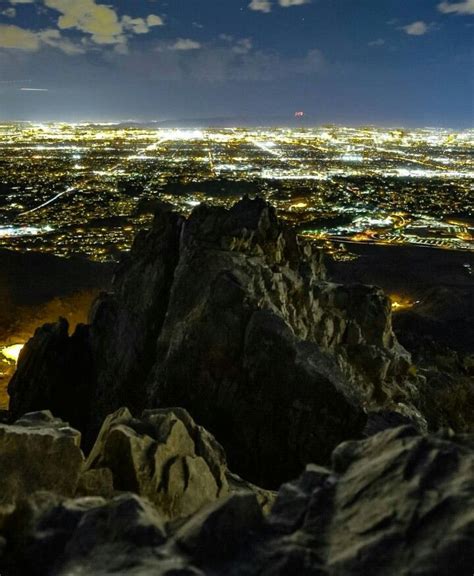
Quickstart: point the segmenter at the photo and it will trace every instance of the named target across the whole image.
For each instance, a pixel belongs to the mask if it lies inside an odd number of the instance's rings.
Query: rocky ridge
[[[2,493],[16,483],[29,489],[12,493],[9,505],[0,504],[0,572],[6,576],[49,576],[126,574],[130,576],[329,576],[383,574],[388,576],[469,574],[474,560],[474,437],[446,433],[423,437],[411,426],[386,429],[364,440],[344,442],[332,453],[330,468],[312,464],[295,480],[282,485],[271,508],[261,500],[262,492],[243,482],[237,489],[231,487],[223,450],[209,433],[195,424],[184,410],[149,411],[140,419],[133,419],[125,408],[107,418],[86,464],[77,445],[78,433],[48,413],[28,414],[23,420],[0,429],[0,464],[5,472],[0,479]],[[13,447],[19,461],[35,451],[37,474],[33,476],[27,466],[5,467]],[[61,453],[62,467],[50,463],[49,456]],[[156,461],[155,471],[142,463],[144,459]],[[88,474],[101,472],[94,484]],[[25,443],[18,432],[20,428],[29,441]]]
[[[71,336],[65,320],[41,327],[22,352],[17,372],[10,385],[11,411],[0,421],[0,573],[4,576],[108,576],[334,576],[383,574],[389,576],[471,574],[474,558],[474,437],[447,429],[429,435],[426,430],[444,422],[433,403],[426,410],[428,385],[392,332],[390,306],[382,291],[371,286],[334,284],[327,279],[321,255],[277,220],[274,209],[262,201],[245,199],[229,210],[201,206],[187,220],[163,208],[157,213],[152,230],[138,235],[131,253],[116,270],[113,293],[101,295],[92,308],[88,326],[79,326]]]
[[[328,462],[332,449],[344,440],[362,435],[369,411],[384,409],[401,413],[422,430],[428,425],[418,406],[419,389],[409,354],[398,343],[392,331],[389,299],[378,288],[359,285],[337,285],[327,280],[321,252],[297,238],[295,232],[277,220],[275,210],[262,200],[245,198],[229,210],[206,206],[197,207],[187,220],[163,208],[157,212],[152,230],[138,234],[131,252],[116,270],[112,293],[102,295],[93,306],[88,326],[79,326],[71,337],[66,322],[41,327],[22,353],[18,369],[9,386],[12,413],[15,418],[28,411],[50,409],[83,431],[89,443],[103,418],[125,404],[136,415],[144,409],[179,405],[192,411],[193,416],[220,438],[236,471],[259,483],[275,486],[298,473],[307,462]]]

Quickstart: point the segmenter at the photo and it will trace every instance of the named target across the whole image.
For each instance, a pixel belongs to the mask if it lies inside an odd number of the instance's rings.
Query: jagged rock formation
[[[160,512],[161,517],[168,520],[191,515],[203,506],[227,495],[232,491],[255,489],[260,505],[265,509],[273,502],[273,493],[256,488],[229,472],[224,451],[211,434],[196,424],[184,409],[146,410],[140,419],[133,418],[128,409],[122,409],[106,418],[97,439],[87,459],[83,477],[99,474],[102,478],[110,471],[114,490],[138,493],[151,501]],[[93,484],[91,494],[101,494]]]
[[[417,408],[416,380],[411,374],[409,354],[399,345],[392,331],[389,301],[379,289],[360,285],[340,286],[327,281],[321,255],[276,219],[275,210],[263,201],[244,199],[229,210],[206,206],[196,208],[188,220],[165,210],[158,211],[151,231],[139,233],[129,256],[118,266],[113,285],[113,293],[101,296],[91,311],[89,326],[82,326],[68,339],[64,322],[40,329],[24,349],[17,372],[10,384],[11,410],[16,417],[25,411],[53,407],[57,413],[85,432],[89,440],[104,416],[125,404],[136,415],[146,408],[180,405],[191,410],[194,416],[221,439],[233,468],[254,481],[274,486],[299,472],[307,461],[327,462],[332,449],[341,441],[362,435],[367,410],[382,408],[402,413],[423,428],[426,423]]]
[[[21,509],[29,495],[35,492],[54,491],[55,501],[62,497],[109,498],[129,492],[137,494],[152,503],[163,521],[173,521],[194,514],[204,506],[232,493],[253,492],[262,510],[268,510],[274,502],[275,494],[252,485],[229,471],[224,450],[209,432],[196,424],[186,410],[180,408],[145,411],[140,419],[134,418],[125,407],[106,418],[94,445],[86,460],[80,447],[81,435],[64,421],[53,417],[49,411],[27,414],[12,425],[0,425],[0,528],[17,509]]]
[[[178,522],[166,522],[158,507],[133,494],[122,494],[109,499],[94,497],[72,499],[46,492],[37,492],[23,502],[0,531],[0,569],[5,576],[51,576],[124,574],[138,576],[329,576],[384,574],[388,576],[470,574],[474,560],[474,437],[452,435],[420,436],[413,427],[401,427],[384,431],[365,440],[343,443],[333,452],[331,469],[310,464],[299,478],[282,486],[269,516],[263,515],[255,494],[248,491],[229,494],[202,508],[195,514]]]
[[[94,395],[94,377],[91,353],[88,337],[88,329],[80,324],[74,334],[70,338],[68,322],[61,317],[56,324],[46,324],[38,328],[20,355],[20,370],[13,378],[9,386],[10,400],[10,412],[15,419],[26,413],[48,409],[78,427],[83,422],[84,415],[89,413]]]

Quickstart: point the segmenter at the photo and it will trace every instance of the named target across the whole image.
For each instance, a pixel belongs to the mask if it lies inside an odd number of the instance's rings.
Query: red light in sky
[[[294,115],[295,117],[296,118],[303,118],[305,114],[304,113],[303,111],[297,111],[297,113],[296,111]]]

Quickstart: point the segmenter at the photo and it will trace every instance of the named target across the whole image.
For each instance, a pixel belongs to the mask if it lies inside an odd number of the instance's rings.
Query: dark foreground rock
[[[179,523],[167,522],[156,506],[134,494],[122,494],[109,499],[94,497],[74,499],[42,492],[32,494],[0,533],[0,568],[5,576],[129,575],[136,576],[334,576],[382,574],[386,576],[446,576],[471,574],[474,561],[474,437],[452,435],[420,436],[413,427],[401,427],[384,431],[365,440],[342,443],[333,453],[331,469],[310,464],[299,478],[282,486],[269,516],[263,515],[255,494],[248,491],[225,495]]]
[[[87,444],[92,442],[104,416],[126,405],[134,415],[146,408],[184,406],[225,445],[232,469],[255,482],[273,486],[299,473],[307,462],[328,463],[332,449],[346,439],[362,437],[368,411],[376,409],[395,411],[416,424],[421,431],[427,423],[419,408],[419,387],[408,352],[398,344],[391,327],[390,302],[380,289],[357,284],[344,286],[327,281],[321,253],[297,238],[294,232],[277,220],[275,210],[263,201],[244,199],[229,210],[204,206],[197,207],[187,221],[163,208],[157,213],[152,230],[138,234],[132,250],[116,271],[112,293],[100,297],[91,310],[89,326],[82,326],[69,338],[64,322],[40,329],[26,346],[9,387],[13,417],[28,411],[50,408],[84,432]]]

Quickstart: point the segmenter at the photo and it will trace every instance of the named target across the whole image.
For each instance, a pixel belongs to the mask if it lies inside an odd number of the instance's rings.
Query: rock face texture
[[[14,419],[26,413],[47,410],[59,415],[77,428],[84,423],[83,416],[91,411],[90,403],[94,396],[94,373],[92,369],[92,358],[88,335],[88,327],[79,326],[73,335],[69,337],[69,327],[66,319],[60,319],[56,324],[46,324],[36,330],[34,337],[27,343],[21,355],[21,370],[16,373],[9,385],[10,403],[10,412]]]
[[[73,496],[77,488],[84,460],[80,447],[81,436],[79,432],[70,428],[68,424],[55,417],[49,412],[26,414],[12,426],[0,425],[0,526],[8,514],[15,508],[16,502],[39,490],[51,490],[62,496]]]
[[[81,435],[64,421],[54,417],[47,411],[27,414],[11,425],[0,425],[0,531],[5,526],[21,535],[25,529],[25,521],[17,522],[17,517],[33,518],[46,507],[72,497],[83,497],[85,502],[103,502],[127,493],[133,493],[148,500],[163,522],[177,522],[194,514],[206,505],[232,494],[252,493],[261,510],[269,510],[275,499],[275,493],[254,486],[229,471],[223,448],[208,431],[196,424],[186,410],[180,408],[145,411],[140,419],[134,418],[126,408],[122,408],[105,419],[95,443],[86,460],[80,447]],[[28,501],[33,493],[39,494],[38,498]]]
[[[262,200],[244,199],[229,210],[204,206],[196,208],[188,220],[165,210],[158,211],[152,230],[139,234],[128,257],[117,268],[112,293],[101,296],[91,310],[89,326],[80,326],[70,339],[64,322],[40,329],[27,345],[10,386],[11,410],[16,418],[25,411],[50,408],[89,435],[109,413],[126,404],[135,415],[144,409],[179,405],[186,408],[224,443],[232,468],[245,477],[268,486],[278,486],[281,481],[297,474],[308,461],[327,462],[332,449],[343,440],[361,436],[368,410],[383,408],[401,413],[422,428],[427,424],[416,407],[418,394],[409,354],[399,345],[392,331],[389,301],[379,289],[360,285],[339,286],[326,280],[322,256],[276,218],[275,210]]]
[[[412,427],[406,426],[383,431],[365,440],[342,443],[334,452],[330,469],[310,464],[299,478],[282,486],[270,515],[263,515],[254,493],[248,491],[226,495],[179,522],[166,523],[156,506],[134,494],[122,494],[106,500],[98,497],[72,499],[43,492],[34,493],[18,511],[6,530],[1,530],[0,567],[5,576],[37,575],[46,576],[125,574],[129,575],[206,576],[329,576],[381,574],[389,576],[446,576],[470,574],[474,560],[474,437],[452,435],[422,436]]]
[[[105,468],[112,471],[114,490],[134,492],[146,497],[159,509],[161,516],[167,520],[190,515],[205,505],[229,493],[229,488],[226,476],[227,468],[225,455],[222,448],[206,430],[197,426],[186,411],[181,409],[146,411],[140,420],[133,418],[127,409],[123,409],[107,417],[86,463],[86,471],[97,471]]]

